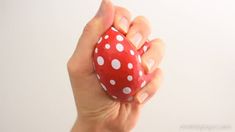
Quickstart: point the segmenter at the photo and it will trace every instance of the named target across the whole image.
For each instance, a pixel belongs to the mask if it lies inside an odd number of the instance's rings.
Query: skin
[[[147,39],[151,32],[148,20],[142,16],[138,16],[131,21],[131,14],[126,8],[114,6],[109,0],[103,0],[97,14],[89,21],[85,27],[74,52],[67,63],[68,70],[77,108],[78,117],[72,129],[72,132],[129,132],[136,124],[141,109],[144,105],[156,92],[162,81],[162,70],[158,67],[163,56],[164,52],[164,43],[159,39],[150,40],[151,45],[150,49],[142,56],[142,64],[145,68],[147,72],[155,74],[154,75],[153,79],[143,88],[136,94],[132,102],[121,102],[111,99],[102,89],[98,81],[92,65],[92,55],[95,45],[99,38],[110,26],[114,25],[117,29],[122,31],[133,44],[138,49]],[[134,38],[136,34],[140,34],[143,37],[136,42]],[[155,61],[150,67],[148,63],[150,59]]]

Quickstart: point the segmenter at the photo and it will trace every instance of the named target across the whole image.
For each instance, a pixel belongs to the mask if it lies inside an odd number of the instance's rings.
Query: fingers
[[[127,9],[117,6],[115,8],[115,14],[114,23],[114,27],[118,30],[124,33],[125,35],[128,31],[131,19],[131,15],[129,11]]]
[[[127,37],[137,49],[141,47],[147,39],[151,32],[150,27],[148,20],[144,17],[143,16],[139,16],[135,18],[132,23],[126,36],[127,36]]]
[[[132,23],[131,20],[131,16],[130,12],[126,9],[121,7],[116,6],[115,8],[115,12],[114,27],[125,34],[126,34],[126,36],[132,43],[136,48],[140,48],[144,43],[147,39],[150,33],[151,33],[150,28],[149,22],[148,21],[145,17],[141,16],[136,17],[133,21]]]
[[[160,86],[162,82],[163,78],[163,75],[161,70],[160,69],[156,69],[153,74],[154,74],[154,76],[153,80],[152,80],[144,87],[135,95],[135,101],[139,103],[139,104],[143,104],[148,100],[155,94],[157,90]]]
[[[165,49],[165,45],[162,40],[158,39],[154,39],[156,40],[153,40],[149,42],[151,46],[150,47],[142,56],[142,63],[148,73],[149,73],[155,70],[159,65],[164,55]]]
[[[69,72],[77,72],[79,71],[84,73],[88,73],[88,74],[93,72],[92,63],[92,53],[96,43],[99,39],[100,36],[113,24],[115,11],[114,7],[110,0],[102,0],[102,2],[100,8],[94,18],[90,21],[88,23],[85,27],[83,32],[79,40],[76,48],[73,55],[70,59],[68,63],[68,68]]]

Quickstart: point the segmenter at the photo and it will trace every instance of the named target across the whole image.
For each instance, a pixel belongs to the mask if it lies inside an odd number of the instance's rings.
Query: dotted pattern
[[[94,49],[94,68],[97,74],[97,78],[100,82],[101,87],[105,91],[114,99],[122,101],[132,101],[134,96],[138,90],[144,87],[152,78],[150,74],[145,73],[141,63],[142,62],[141,57],[148,49],[150,45],[146,42],[138,51],[126,38],[126,37],[113,27],[111,27],[98,41],[96,46]]]

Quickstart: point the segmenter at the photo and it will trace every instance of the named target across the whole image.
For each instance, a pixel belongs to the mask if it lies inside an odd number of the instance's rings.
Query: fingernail
[[[126,33],[127,33],[129,24],[128,20],[124,17],[121,17],[119,22],[120,26],[121,29]]]
[[[148,93],[145,92],[143,93],[138,97],[138,101],[139,103],[143,103],[147,98],[148,97]]]
[[[148,59],[147,61],[147,65],[148,71],[151,71],[153,66],[154,66],[155,62],[153,59]]]
[[[137,49],[138,47],[138,46],[140,43],[142,39],[142,35],[139,33],[137,33],[133,36],[135,37],[130,38],[130,40],[136,47]]]

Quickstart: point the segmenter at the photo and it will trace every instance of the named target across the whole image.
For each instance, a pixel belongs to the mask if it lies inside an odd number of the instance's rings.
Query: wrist
[[[106,126],[101,120],[100,122],[96,121],[90,121],[82,120],[78,119],[78,121],[77,119],[71,131],[72,132],[111,132],[108,128],[107,124]]]

